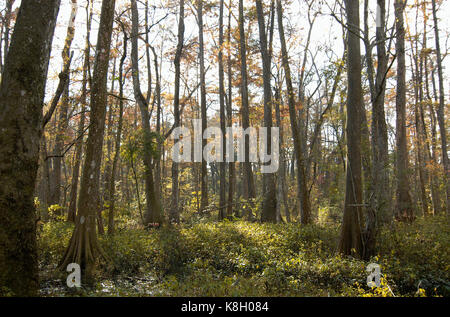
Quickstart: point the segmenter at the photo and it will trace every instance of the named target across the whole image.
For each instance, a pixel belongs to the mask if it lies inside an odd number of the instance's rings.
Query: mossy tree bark
[[[34,201],[34,192],[38,166],[40,137],[42,133],[42,111],[48,67],[53,36],[60,4],[60,0],[37,0],[35,1],[23,1],[20,7],[7,58],[0,88],[0,256],[0,285],[9,288],[15,295],[22,296],[37,295],[38,287],[38,268],[36,238],[36,219]]]

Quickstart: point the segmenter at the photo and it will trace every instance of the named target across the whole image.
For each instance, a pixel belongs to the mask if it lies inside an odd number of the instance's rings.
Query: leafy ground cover
[[[41,226],[38,239],[40,252],[41,294],[45,296],[446,296],[450,296],[449,255],[450,228],[448,218],[435,217],[416,220],[413,224],[395,223],[381,230],[378,245],[379,255],[367,262],[337,254],[335,250],[340,228],[332,225],[264,224],[235,221],[215,222],[209,221],[199,221],[195,224],[148,231],[134,228],[128,230],[129,224],[122,224],[114,236],[100,236],[100,242],[110,261],[102,263],[96,273],[96,283],[91,287],[73,291],[64,286],[67,273],[58,271],[56,267],[64,252],[73,229],[72,225],[62,221],[50,221]],[[369,263],[376,263],[381,266],[382,278],[380,288],[371,288],[366,285],[367,274],[366,269]]]

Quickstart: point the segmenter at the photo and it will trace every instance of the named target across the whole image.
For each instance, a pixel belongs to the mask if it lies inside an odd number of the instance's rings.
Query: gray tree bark
[[[408,155],[406,129],[406,82],[405,47],[404,10],[407,1],[399,0],[394,1],[397,38],[396,44],[397,62],[397,80],[396,103],[396,144],[397,148],[396,171],[397,181],[396,198],[396,208],[395,215],[397,219],[405,221],[412,220],[413,216],[413,212],[411,199],[409,191],[410,184],[408,178]]]
[[[305,166],[304,155],[301,154],[307,149],[303,149],[300,138],[300,133],[295,106],[296,102],[292,82],[287,49],[284,31],[283,20],[283,13],[281,1],[277,0],[277,10],[280,41],[281,42],[282,62],[284,70],[288,96],[288,101],[290,118],[292,133],[294,144],[295,159],[297,166],[298,173],[297,178],[297,190],[301,205],[300,210],[300,220],[302,224],[307,224],[311,223],[311,211],[308,188],[307,187]]]
[[[368,14],[368,0],[364,1],[364,30],[366,53],[366,59],[372,107],[372,124],[371,128],[372,132],[372,160],[373,162],[371,179],[365,179],[373,184],[368,185],[370,192],[366,192],[366,211],[365,246],[364,257],[367,258],[375,254],[375,241],[378,223],[385,223],[389,221],[391,212],[390,203],[389,176],[388,139],[384,105],[386,85],[386,79],[388,67],[388,57],[386,51],[386,36],[385,27],[386,13],[385,0],[377,0],[377,22],[382,23],[376,27],[377,67],[375,75],[374,70],[372,54],[372,43],[369,43]]]
[[[448,182],[449,176],[449,162],[447,150],[447,133],[445,121],[445,100],[444,83],[442,65],[442,61],[439,38],[439,34],[436,5],[436,1],[432,0],[432,8],[434,25],[436,46],[437,64],[438,68],[439,88],[439,107],[437,113],[438,122],[441,136],[442,156],[442,162],[444,170],[444,182],[446,190],[446,210],[448,215],[450,212],[450,201],[449,203],[450,195],[450,187]]]
[[[184,0],[180,0],[180,6],[178,32],[178,40],[177,49],[174,61],[175,67],[175,82],[174,105],[174,126],[179,128],[180,124],[180,90],[181,68],[181,60],[183,48],[184,40],[184,33],[185,29],[184,20]],[[179,167],[177,162],[173,161],[172,164],[172,196],[171,207],[169,215],[170,222],[179,223],[179,196],[178,181]],[[179,140],[175,138],[174,142],[178,142]]]
[[[125,60],[127,55],[128,43],[128,36],[122,23],[123,39],[123,52],[120,60],[119,67],[119,112],[118,125],[116,134],[115,139],[115,151],[113,159],[110,179],[109,190],[109,201],[110,201],[108,217],[108,234],[113,235],[115,231],[114,217],[115,203],[116,202],[115,197],[115,182],[117,171],[117,167],[119,159],[120,153],[121,143],[123,124],[124,100],[124,72],[123,74]]]
[[[201,92],[200,94],[201,104],[202,136],[207,128],[207,116],[206,93],[205,64],[204,57],[204,42],[203,19],[203,0],[199,0],[197,6],[197,14],[199,30],[199,50],[200,72],[200,84]],[[202,155],[201,170],[201,198],[200,211],[203,213],[208,206],[208,181],[207,164]],[[202,137],[202,146],[203,150],[207,144],[207,140]]]
[[[82,105],[77,135],[80,136],[85,130],[85,122],[86,116],[85,114],[87,102],[87,88],[89,76],[88,71],[89,73],[90,45],[90,36],[92,21],[92,2],[88,1],[86,8],[86,16],[87,20],[86,31],[86,40],[84,52],[83,77],[82,82],[81,103]],[[78,192],[79,177],[82,158],[83,146],[83,139],[82,137],[77,141],[76,146],[75,163],[73,168],[69,206],[68,213],[68,221],[75,222]]]
[[[80,265],[82,270],[82,277],[87,284],[92,282],[92,273],[96,260],[100,256],[105,256],[98,242],[96,226],[97,213],[100,207],[100,169],[102,154],[106,115],[107,93],[107,78],[110,53],[111,39],[114,17],[115,0],[103,0],[98,34],[97,49],[92,80],[91,95],[90,127],[86,145],[85,161],[81,180],[77,214],[74,231],[65,254],[59,266],[60,270],[65,270],[68,263],[76,263]]]
[[[271,88],[271,57],[269,53],[264,14],[264,9],[261,0],[256,0],[257,17],[258,19],[260,48],[262,58],[263,70],[264,102],[264,121],[263,126],[268,129],[267,138],[267,154],[272,152],[271,146],[272,110],[272,102],[273,104]],[[277,216],[276,212],[277,208],[277,200],[275,178],[273,173],[265,173],[263,176],[263,199],[261,219],[262,222],[277,222]]]
[[[224,0],[220,0],[219,28],[219,51],[218,55],[219,67],[219,91],[220,113],[220,126],[223,136],[225,136],[225,121],[226,121],[225,114],[225,94],[224,71],[223,55],[224,45],[224,33],[223,29],[224,9]],[[219,163],[220,182],[219,197],[219,220],[223,220],[226,216],[226,162],[225,164],[226,146],[225,137],[223,137],[222,140],[222,162]]]
[[[142,125],[144,133],[144,143],[146,147],[152,143],[150,123],[150,117],[148,108],[148,104],[140,89],[138,47],[139,20],[136,0],[131,0],[132,16],[132,30],[131,39],[132,49],[131,53],[132,67],[133,86],[135,98],[140,110],[142,119]],[[145,180],[146,206],[144,221],[144,225],[155,224],[161,224],[162,220],[162,213],[161,204],[154,184],[152,160],[152,154],[149,149],[145,148],[144,153]]]
[[[390,217],[390,203],[389,176],[388,139],[384,105],[385,97],[387,69],[388,67],[388,58],[386,52],[386,40],[385,25],[386,15],[385,0],[376,0],[380,10],[380,17],[381,25],[376,27],[377,55],[377,69],[375,81],[375,90],[372,99],[372,159],[373,161],[372,174],[376,202],[375,207],[378,222],[385,223],[389,221]]]

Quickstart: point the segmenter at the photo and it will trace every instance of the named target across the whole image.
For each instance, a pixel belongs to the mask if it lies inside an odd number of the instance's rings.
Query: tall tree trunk
[[[266,143],[267,153],[271,153],[275,152],[275,149],[271,149],[272,137],[271,133],[272,123],[272,104],[271,79],[272,76],[271,71],[271,57],[269,53],[263,6],[261,0],[256,0],[256,5],[259,30],[259,37],[263,68],[264,103],[264,122],[263,126],[268,129]],[[277,202],[275,178],[273,173],[265,173],[263,176],[263,199],[261,219],[262,222],[277,222],[277,216],[276,211]]]
[[[249,111],[248,81],[247,68],[247,60],[246,56],[247,52],[246,45],[246,38],[244,26],[244,9],[243,0],[239,0],[239,38],[240,40],[239,44],[241,65],[241,96],[242,100],[241,102],[242,106],[241,110],[242,120],[242,126],[245,131],[250,126]],[[245,136],[245,161],[242,163],[244,175],[244,197],[247,201],[248,205],[246,209],[247,211],[247,218],[252,219],[253,217],[252,210],[254,206],[254,200],[256,197],[256,193],[253,172],[251,163],[249,159],[250,155],[249,142],[249,137]]]
[[[279,193],[277,201],[279,205],[282,200],[284,209],[285,216],[288,223],[291,222],[291,217],[288,204],[287,192],[288,190],[286,182],[286,171],[285,152],[283,146],[284,137],[283,128],[281,120],[281,114],[280,107],[282,104],[281,96],[280,91],[281,93],[281,87],[277,87],[275,94],[275,103],[276,119],[276,123],[280,130],[280,141],[279,145],[280,149],[279,148],[280,156],[280,166],[278,174],[279,184],[278,183]]]
[[[424,109],[424,105],[427,105],[431,111],[430,124],[430,137],[426,136],[427,150],[426,152],[427,156],[427,170],[431,187],[431,193],[433,210],[433,214],[438,214],[440,210],[439,178],[439,174],[435,167],[437,162],[435,153],[436,139],[436,119],[433,112],[433,101],[430,93],[429,82],[429,70],[427,40],[427,27],[428,23],[427,6],[426,2],[422,2],[423,24],[423,35],[422,50],[425,54],[421,54],[422,75],[424,76],[424,80],[423,95],[426,100],[426,103],[421,105],[422,115],[421,119],[424,127],[426,127]]]
[[[0,207],[0,285],[10,289],[15,295],[22,296],[38,295],[38,259],[36,241],[36,219],[34,201],[34,191],[38,167],[40,138],[42,131],[42,106],[44,101],[45,87],[53,36],[60,4],[60,0],[47,0],[43,1],[23,1],[20,7],[4,68],[0,90]]]
[[[369,124],[367,119],[367,115],[364,102],[363,101],[361,115],[361,153],[363,177],[363,199],[365,206],[365,211],[366,220],[364,233],[366,242],[364,253],[364,258],[366,258],[374,251],[377,222],[376,202],[376,198],[374,194],[375,188],[375,183],[373,179],[373,174],[372,163],[374,152],[373,148],[379,144],[371,142]],[[369,16],[369,0],[364,0],[364,44],[366,50],[365,59],[367,66],[367,75],[369,86],[372,109],[377,108],[374,105],[377,94],[376,89],[374,65],[372,55],[373,46],[369,37],[369,26],[368,22]],[[377,4],[377,20],[383,24],[385,22],[381,20],[381,8]],[[347,42],[343,44],[347,49]],[[372,123],[372,128],[376,127]],[[382,69],[384,64],[382,63],[381,67]],[[384,44],[384,40],[382,43],[377,44]],[[345,166],[344,158],[343,162]]]
[[[59,205],[61,202],[61,174],[62,162],[64,158],[63,152],[64,150],[64,138],[68,125],[69,95],[70,75],[67,80],[61,100],[61,104],[59,112],[59,117],[57,125],[57,130],[55,140],[55,145],[53,151],[53,169],[51,175],[51,182],[52,186],[50,194],[50,205]],[[67,63],[70,58],[70,50],[74,37],[75,29],[74,25],[78,7],[76,0],[72,0],[72,8],[62,55],[63,65]]]
[[[363,250],[361,230],[362,181],[361,142],[361,112],[363,111],[362,98],[361,73],[360,40],[358,36],[360,20],[359,15],[359,1],[346,0],[345,4],[347,16],[348,39],[347,64],[348,85],[347,100],[347,121],[346,128],[348,155],[347,153],[346,185],[345,202],[343,220],[339,245],[339,251],[346,255],[362,256]]]
[[[302,59],[301,67],[299,71],[299,82],[298,97],[300,105],[298,112],[298,123],[300,134],[300,139],[301,145],[303,149],[307,149],[308,133],[308,107],[305,92],[306,88],[305,86],[306,66],[308,58],[308,54],[310,54],[310,45],[312,33],[315,22],[317,15],[311,16],[312,7],[313,1],[307,3],[308,9],[307,11],[308,29],[305,46]],[[309,175],[310,164],[307,163],[305,167],[306,180],[306,184],[308,183]],[[302,153],[304,160],[307,160],[309,152],[305,151]]]
[[[295,106],[296,102],[292,82],[287,49],[284,31],[283,20],[283,13],[281,0],[277,0],[277,8],[279,31],[282,55],[282,62],[285,74],[285,77],[288,94],[288,100],[290,119],[293,138],[294,143],[295,159],[297,166],[298,173],[297,182],[297,190],[301,205],[300,212],[300,220],[302,224],[307,224],[311,223],[311,210],[309,197],[309,193],[307,188],[305,166],[303,151],[306,151],[302,147],[300,137],[300,132],[298,124]]]
[[[115,0],[104,0],[102,4],[101,15],[98,34],[97,49],[91,88],[91,106],[89,134],[86,143],[86,150],[85,159],[81,181],[77,214],[74,231],[65,254],[59,266],[64,271],[69,263],[76,263],[80,265],[84,282],[92,283],[92,271],[99,255],[105,257],[97,238],[96,225],[97,213],[99,209],[100,197],[100,171],[106,116],[107,92],[107,78],[111,43],[111,39],[114,17]]]
[[[372,177],[374,185],[374,189],[376,202],[374,207],[377,213],[377,220],[381,223],[385,223],[389,221],[390,215],[389,206],[390,202],[389,187],[389,175],[388,171],[389,167],[388,152],[388,139],[384,105],[385,101],[386,80],[388,63],[388,58],[386,52],[386,40],[385,25],[386,15],[385,0],[377,0],[378,8],[377,13],[380,24],[376,29],[377,53],[377,69],[375,83],[375,94],[372,98],[372,148],[373,158]]]
[[[396,208],[395,215],[398,220],[408,221],[413,219],[413,212],[411,199],[409,191],[410,184],[408,178],[408,155],[406,129],[406,86],[405,41],[404,19],[403,15],[406,2],[402,0],[395,0],[394,4],[395,8],[396,27],[397,35],[396,49],[397,57],[397,80],[396,103],[396,111],[397,115],[396,122],[396,144],[397,148],[396,171],[397,178],[396,201]]]
[[[146,99],[147,103],[149,103],[151,98],[152,92],[151,94],[152,88],[152,79],[151,64],[150,47],[151,47],[149,39],[149,33],[151,32],[145,32],[145,38],[146,48],[145,46],[146,55],[147,77],[148,77],[147,82],[147,94]],[[145,23],[144,25],[146,30],[149,30],[149,9],[148,0],[146,0],[145,3]]]
[[[144,146],[146,147],[153,142],[152,141],[148,104],[141,92],[139,74],[138,42],[139,24],[138,10],[136,0],[131,0],[132,16],[132,32],[131,36],[132,52],[131,51],[132,68],[133,86],[135,98],[140,110],[142,119],[142,123],[144,134]],[[146,210],[144,220],[144,225],[155,224],[159,224],[163,221],[162,214],[161,204],[154,185],[152,159],[152,154],[150,149],[144,148],[144,155],[145,178],[146,206]]]
[[[204,52],[203,9],[203,0],[199,0],[197,5],[197,9],[199,32],[199,50],[200,72],[200,85],[201,91],[200,95],[201,103],[202,142],[202,149],[204,149],[207,144],[207,140],[203,138],[204,132],[207,128],[207,116],[206,93],[205,64],[204,57]],[[203,213],[208,206],[208,181],[207,164],[202,154],[201,169],[201,202],[200,209]]]
[[[437,153],[437,121],[434,108],[433,99],[431,95],[429,83],[429,71],[428,54],[425,54],[425,78],[427,99],[427,103],[429,107],[429,112],[431,127],[431,141],[430,139],[431,147],[431,152],[430,156],[431,164],[431,188],[433,205],[434,215],[441,213],[441,200],[439,186],[439,171],[437,168],[438,164]],[[424,34],[424,49],[427,49],[427,36],[425,31]],[[426,30],[427,20],[428,19],[424,18],[424,30]],[[426,18],[426,5],[424,2],[424,15]],[[432,75],[433,87],[434,85],[434,75],[432,70]]]
[[[120,60],[119,67],[119,112],[118,125],[116,134],[115,139],[115,153],[113,158],[111,174],[110,178],[109,191],[109,199],[108,228],[108,235],[113,235],[115,231],[114,217],[115,203],[115,190],[116,186],[115,182],[117,171],[117,167],[119,159],[121,143],[123,124],[124,100],[124,74],[123,72],[125,60],[127,55],[128,43],[128,38],[127,34],[123,25],[122,24],[123,38],[123,52]]]
[[[440,44],[439,33],[436,8],[436,1],[432,0],[432,6],[434,26],[435,33],[436,49],[438,71],[439,85],[439,107],[437,113],[438,122],[440,130],[441,137],[442,155],[442,162],[444,170],[444,182],[446,190],[446,211],[449,215],[450,203],[449,201],[450,197],[450,187],[448,183],[449,166],[449,162],[447,150],[447,136],[445,118],[445,99],[444,84],[441,53]]]
[[[428,194],[426,189],[428,180],[426,169],[425,144],[425,138],[424,127],[420,118],[421,107],[420,103],[422,102],[422,93],[420,92],[421,88],[419,88],[420,82],[422,80],[421,75],[419,69],[417,58],[414,58],[416,65],[416,70],[413,74],[415,85],[414,89],[415,97],[414,109],[415,127],[416,135],[415,139],[417,155],[417,163],[416,165],[419,177],[419,194],[421,205],[422,213],[424,216],[428,214],[429,210],[428,206],[429,204],[429,199]]]
[[[231,28],[232,6],[232,0],[230,0],[229,5],[228,21],[227,38],[228,44],[227,51],[228,49],[227,55],[228,89],[227,107],[226,111],[227,117],[227,123],[228,127],[232,128],[233,123],[232,116],[233,118],[232,107],[232,91],[233,87],[232,76],[231,46]],[[228,169],[228,186],[227,209],[227,217],[231,217],[233,214],[233,204],[234,190],[236,182],[235,171],[235,162],[229,162]],[[231,132],[230,138],[233,138]]]
[[[81,103],[82,105],[77,135],[79,138],[76,143],[75,163],[73,168],[72,177],[69,208],[68,211],[68,221],[75,222],[78,192],[78,188],[80,169],[82,159],[83,145],[83,139],[82,134],[84,134],[85,128],[85,120],[86,116],[85,114],[87,102],[87,86],[89,77],[90,49],[90,36],[93,12],[92,14],[92,2],[88,0],[86,7],[86,17],[87,21],[86,30],[86,40],[84,54],[83,75],[82,84]]]
[[[389,175],[388,171],[389,167],[388,152],[388,139],[384,105],[385,98],[386,82],[388,63],[388,57],[386,53],[386,38],[385,25],[386,15],[385,0],[377,0],[377,24],[376,28],[377,66],[376,74],[374,79],[373,61],[371,51],[371,43],[369,43],[368,26],[368,0],[365,0],[364,13],[366,57],[370,87],[372,108],[372,158],[373,164],[372,169],[371,188],[374,194],[371,200],[366,200],[367,218],[365,232],[365,244],[364,257],[367,258],[375,254],[375,240],[378,223],[385,223],[389,221],[390,215]],[[371,193],[366,193],[366,197],[373,194]]]
[[[114,94],[116,78],[117,76],[116,71],[117,63],[117,59],[118,58],[114,57],[111,78],[111,86],[110,91],[111,96],[108,99],[107,122],[106,120],[107,127],[106,130],[106,156],[104,162],[104,173],[102,173],[103,179],[102,198],[103,202],[103,206],[108,203],[109,190],[110,178],[112,166],[112,154],[113,138],[114,138],[113,131],[113,127],[115,123],[113,121],[116,98],[113,99],[112,96]]]
[[[160,74],[159,70],[158,57],[155,50],[153,46],[150,46],[153,53],[154,59],[155,74],[156,80],[155,91],[154,104],[156,99],[156,106],[157,110],[156,121],[156,132],[159,137],[161,134],[161,117],[163,116],[161,98],[161,81]],[[157,144],[157,148],[158,156],[155,160],[155,182],[156,194],[161,201],[161,153],[163,153],[164,142],[158,140]],[[164,164],[164,156],[163,158],[163,166]]]
[[[113,120],[114,106],[115,100],[111,98],[108,98],[108,113],[106,135],[106,156],[104,160],[104,171],[102,174],[101,182],[103,186],[101,186],[101,190],[100,207],[97,214],[97,223],[98,231],[99,235],[104,235],[105,232],[102,213],[104,208],[110,203],[110,180],[112,169],[112,161],[111,157],[112,147],[113,132],[112,131],[114,123]],[[111,87],[111,94],[114,94],[115,82],[117,77],[116,72],[117,59],[118,58],[114,57],[112,72]]]
[[[219,220],[223,220],[226,216],[226,165],[225,158],[226,154],[225,125],[226,127],[225,119],[225,94],[224,71],[223,55],[224,45],[224,33],[223,29],[224,9],[224,0],[220,0],[219,30],[219,51],[218,55],[219,67],[219,91],[220,113],[220,126],[222,133],[223,138],[222,139],[222,162],[219,163],[220,182],[219,197]]]
[[[282,147],[283,137],[283,131],[281,123],[280,106],[280,100],[279,91],[277,87],[275,90],[278,95],[272,97],[272,106],[275,105],[275,114],[276,126],[279,130],[278,159],[279,165],[279,169],[275,175],[274,174],[275,180],[276,202],[276,222],[279,223],[283,222],[283,219],[281,215],[281,205],[282,201],[286,212],[286,221],[290,222],[290,215],[287,204],[287,196],[285,180],[285,167],[283,159]],[[275,23],[276,10],[275,7],[275,0],[271,0],[270,7],[270,16],[268,28],[268,53],[270,61],[272,60],[273,52],[273,46]]]
[[[423,53],[419,53],[418,40],[417,38],[414,42],[411,36],[411,51],[412,77],[414,84],[414,102],[415,136],[414,141],[416,144],[415,148],[416,154],[416,169],[419,179],[418,185],[420,202],[423,215],[427,215],[429,211],[429,197],[427,192],[428,178],[426,167],[427,162],[425,145],[426,143],[426,129],[421,118],[423,114],[423,108],[422,104],[423,100],[423,92],[422,77],[423,69],[422,56],[418,57]],[[417,7],[416,16],[418,16],[419,8]],[[416,28],[418,27],[417,18],[416,20]]]
[[[175,83],[174,106],[174,124],[176,128],[180,126],[180,90],[181,68],[181,61],[184,39],[184,33],[185,29],[184,20],[184,0],[180,0],[180,9],[179,16],[180,14],[178,29],[178,42],[177,49],[174,62],[175,66]],[[178,181],[179,167],[178,162],[172,161],[172,198],[170,211],[169,216],[170,222],[179,222],[179,196]],[[178,139],[173,140],[175,143],[179,141]]]

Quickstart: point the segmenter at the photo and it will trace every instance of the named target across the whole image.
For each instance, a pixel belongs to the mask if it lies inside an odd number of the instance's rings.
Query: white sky
[[[332,7],[336,6],[336,1],[328,0],[321,7],[321,13],[317,19],[313,29],[310,47],[311,54],[316,55],[315,63],[319,69],[326,67],[330,62],[330,57],[334,60],[342,55],[343,46],[342,29],[341,25],[330,16],[328,6]],[[285,8],[285,28],[292,27],[296,32],[297,39],[290,43],[290,55],[293,61],[292,68],[293,74],[297,74],[308,29],[306,5],[303,0],[292,0],[290,6]],[[49,80],[47,84],[46,100],[50,100],[58,83],[57,76],[61,69],[61,53],[71,10],[70,0],[62,0],[55,37],[53,43],[52,58],[49,69]],[[172,51],[176,44],[177,24],[176,7],[169,16],[159,27],[155,27],[149,35],[156,48],[162,46],[165,52]],[[76,20],[75,39],[71,48],[75,53],[73,66],[80,67],[82,60],[82,49],[84,49],[86,16],[84,8],[87,0],[78,0],[79,7]],[[440,19],[441,50],[445,53],[449,45],[448,41],[450,29],[450,21],[446,17],[450,12],[450,1],[444,1],[438,15]],[[163,91],[173,93],[173,74],[172,55],[164,57],[162,68],[163,84]],[[210,67],[207,77],[207,85],[214,87],[218,86],[217,71],[217,64],[206,55],[206,67]],[[94,20],[91,35],[91,43],[95,46],[101,4],[101,0],[94,0]],[[194,17],[190,16],[186,18],[186,42],[197,37],[198,33],[197,25]],[[205,33],[205,47],[210,51],[218,40],[218,34]],[[204,17],[205,29],[212,28],[216,31],[218,16],[209,15]],[[375,0],[370,0],[371,18],[371,36],[375,31]],[[209,94],[208,101],[213,103],[209,111],[210,115],[218,108],[217,101],[218,97],[214,94]],[[449,92],[448,77],[448,71],[450,64],[448,56],[444,61],[444,75],[446,79],[446,91]],[[393,0],[388,0],[389,27],[393,25]],[[415,9],[409,8],[408,20],[411,27],[414,31]],[[116,12],[120,11],[130,1],[126,0],[116,0]],[[149,1],[149,3],[158,7],[163,7],[164,0]],[[157,11],[155,18],[157,20],[164,15],[167,9]],[[257,40],[257,24],[252,25],[253,38]],[[428,46],[434,48],[434,39],[430,31]],[[146,92],[146,75],[141,78],[143,91]],[[279,50],[277,31],[275,31],[275,51]],[[313,80],[308,89],[311,93],[315,88],[316,82]],[[145,59],[142,59],[141,71],[145,73]],[[191,79],[196,76],[195,66],[192,66]],[[360,1],[361,13],[361,26],[363,15],[363,1]],[[127,89],[128,98],[133,99],[131,89]],[[228,20],[228,10],[225,8],[225,25]],[[388,88],[393,88],[396,82],[388,82]],[[310,54],[307,69],[312,67]],[[143,22],[144,11],[140,10],[140,17]],[[361,54],[365,53],[363,42],[361,44]],[[3,8],[5,0],[0,0],[0,7]],[[20,0],[16,0],[15,7],[20,6]],[[186,12],[189,12],[190,5],[186,4]],[[432,19],[429,19],[429,29],[431,30]],[[406,47],[408,51],[411,45],[407,42]],[[408,0],[409,5],[417,0]],[[163,28],[172,32],[160,31]],[[421,12],[418,19],[422,21]],[[419,22],[419,30],[423,23]],[[145,51],[142,46],[141,55]],[[248,7],[251,1],[246,1]],[[410,60],[407,56],[407,66]],[[262,92],[250,91],[258,94]],[[237,10],[233,13],[237,16]],[[140,45],[144,44],[141,40]]]

